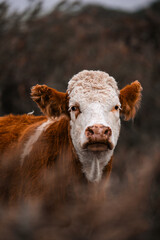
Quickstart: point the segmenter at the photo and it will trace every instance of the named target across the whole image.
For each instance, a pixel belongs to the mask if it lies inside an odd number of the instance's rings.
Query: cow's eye
[[[118,111],[120,108],[120,106],[119,105],[115,105],[112,109],[112,112]]]
[[[80,113],[81,113],[79,107],[77,106],[72,106],[71,109],[72,112],[74,112],[76,119]]]
[[[76,111],[79,110],[78,106],[72,106],[71,109],[72,111]]]
[[[117,104],[115,107],[115,110],[118,110],[119,108],[119,106]]]

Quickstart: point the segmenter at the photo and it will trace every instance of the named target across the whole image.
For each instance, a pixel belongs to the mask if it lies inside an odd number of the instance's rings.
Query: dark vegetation
[[[53,11],[46,15],[40,17],[41,5],[37,5],[35,9],[29,10],[21,14],[15,13],[11,15],[7,14],[8,6],[4,3],[0,3],[0,115],[12,113],[21,114],[35,110],[35,114],[41,114],[29,96],[31,87],[36,84],[46,84],[60,91],[66,90],[68,80],[76,73],[84,69],[104,70],[117,79],[120,88],[137,79],[141,82],[143,89],[143,95],[141,107],[136,117],[133,121],[122,123],[121,133],[114,160],[113,169],[109,183],[106,187],[107,195],[107,201],[93,201],[91,196],[87,203],[84,196],[90,193],[81,194],[79,201],[64,204],[59,210],[49,210],[56,191],[53,187],[49,200],[39,199],[29,204],[24,203],[16,208],[1,206],[0,211],[0,236],[5,236],[1,239],[46,239],[81,239],[85,240],[96,239],[112,240],[116,239],[129,240],[160,240],[160,149],[160,100],[159,95],[160,89],[160,3],[159,0],[149,8],[133,14],[113,11],[97,6],[87,6],[76,12],[75,7],[80,5],[67,5],[59,4]]]

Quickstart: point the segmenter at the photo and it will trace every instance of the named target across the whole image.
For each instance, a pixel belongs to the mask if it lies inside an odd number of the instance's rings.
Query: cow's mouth
[[[111,150],[113,149],[113,145],[111,141],[110,143],[109,141],[107,142],[93,142],[85,143],[83,147],[84,149],[95,152],[99,152]]]

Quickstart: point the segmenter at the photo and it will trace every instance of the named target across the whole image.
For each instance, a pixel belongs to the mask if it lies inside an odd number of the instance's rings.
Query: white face
[[[120,130],[120,123],[119,110],[120,106],[119,97],[119,92],[115,80],[105,73],[98,71],[83,71],[76,75],[70,80],[68,88],[69,98],[69,106],[71,121],[70,120],[71,130],[71,136],[73,144],[81,162],[84,169],[82,169],[86,176],[88,180],[93,182],[101,180],[103,168],[107,165],[113,153],[114,149],[117,143],[118,138]]]

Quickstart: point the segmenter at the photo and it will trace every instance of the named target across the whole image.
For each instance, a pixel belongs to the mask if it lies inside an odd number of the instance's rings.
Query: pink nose
[[[90,141],[99,142],[108,140],[109,138],[112,134],[112,132],[110,128],[105,126],[101,124],[95,124],[95,125],[87,127],[85,131],[85,134],[86,136]]]

